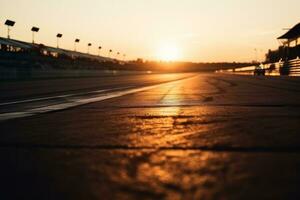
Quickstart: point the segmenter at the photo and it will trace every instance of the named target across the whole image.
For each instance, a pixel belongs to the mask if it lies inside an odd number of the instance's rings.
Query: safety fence
[[[300,59],[298,58],[284,62],[282,61],[276,63],[272,63],[266,64],[261,65],[261,66],[265,71],[265,75],[274,76],[284,75],[295,76],[300,76]],[[238,68],[236,68],[225,70],[218,70],[215,72],[220,73],[230,73],[246,75],[253,75],[257,65],[254,65],[250,66]]]

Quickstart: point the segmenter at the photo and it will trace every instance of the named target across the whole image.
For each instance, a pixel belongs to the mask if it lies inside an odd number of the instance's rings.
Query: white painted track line
[[[16,101],[1,103],[0,102],[0,106],[14,105],[15,104],[27,103],[39,101],[49,100],[61,98],[65,98],[77,96],[82,95],[94,94],[106,92],[114,90],[117,90],[131,88],[129,87],[120,87],[118,88],[109,89],[103,90],[98,90],[90,92],[75,93],[71,94],[62,95],[46,97],[38,98],[28,99],[24,100]]]
[[[183,79],[154,85],[136,88],[127,89],[130,87],[125,87],[128,88],[124,90],[112,91],[117,89],[116,88],[104,91],[105,92],[100,93],[96,96],[90,97],[80,96],[82,97],[71,98],[77,95],[72,94],[66,95],[62,95],[64,98],[68,98],[66,102],[59,103],[52,105],[48,105],[42,106],[38,108],[29,109],[21,112],[9,112],[0,114],[0,121],[4,121],[6,120],[19,118],[31,116],[39,114],[51,112],[68,109],[74,107],[91,103],[98,102],[109,99],[119,97],[126,95],[144,91],[148,90],[165,85],[172,84],[182,81],[187,79],[194,78],[194,76]],[[41,98],[43,100],[47,100],[62,97],[60,96]],[[38,99],[32,99],[28,100],[21,101],[23,102],[30,102],[40,100]],[[90,92],[83,94],[90,94],[99,92],[100,90],[96,91]],[[10,104],[5,104],[8,105],[19,103],[21,102],[10,102]]]

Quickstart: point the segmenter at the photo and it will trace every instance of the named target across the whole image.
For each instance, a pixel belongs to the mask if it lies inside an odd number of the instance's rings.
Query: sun
[[[178,60],[180,55],[179,50],[177,46],[173,44],[163,44],[165,45],[161,45],[157,52],[157,57],[159,60],[166,61],[174,61]]]

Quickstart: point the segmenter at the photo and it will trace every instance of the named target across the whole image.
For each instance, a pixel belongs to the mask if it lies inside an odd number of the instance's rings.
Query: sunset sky
[[[47,45],[56,46],[56,36],[58,32],[64,34],[59,46],[68,49],[73,49],[75,37],[81,39],[77,49],[83,52],[87,52],[87,43],[92,43],[91,53],[97,54],[97,49],[99,45],[103,46],[102,55],[106,55],[109,49],[128,54],[127,59],[141,58],[158,60],[163,59],[199,62],[242,61],[250,61],[255,59],[254,48],[258,49],[259,56],[262,60],[263,55],[269,48],[273,49],[278,47],[277,37],[285,32],[282,28],[289,28],[300,22],[300,0],[295,0],[170,0],[1,0],[0,13],[0,37],[7,37],[6,28],[3,23],[7,19],[15,20],[16,24],[11,33],[12,38],[31,42],[31,26],[40,26],[40,31],[36,36],[36,41]]]

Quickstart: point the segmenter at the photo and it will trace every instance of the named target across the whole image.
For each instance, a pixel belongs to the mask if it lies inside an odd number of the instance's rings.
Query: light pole
[[[87,52],[89,54],[90,45],[91,46],[93,45],[90,43],[88,43],[88,47]]]
[[[32,42],[34,45],[34,33],[39,31],[39,28],[37,27],[33,27],[31,28],[32,34]]]
[[[125,61],[126,54],[123,54],[123,61]]]
[[[79,43],[80,41],[80,39],[75,39],[74,44],[74,50],[76,53],[76,43]]]
[[[59,39],[62,38],[63,34],[59,33],[55,36],[57,37],[57,48],[59,48]]]
[[[11,20],[7,20],[6,19],[5,24],[7,27],[7,38],[10,39],[10,27],[13,27],[15,24],[15,22]]]
[[[100,56],[100,52],[102,48],[100,45],[98,48],[99,52],[98,50],[98,56]]]
[[[110,57],[110,56],[113,51],[110,49],[108,55],[109,59]]]
[[[117,58],[118,60],[118,58],[120,54],[120,52],[117,52],[116,60]]]

